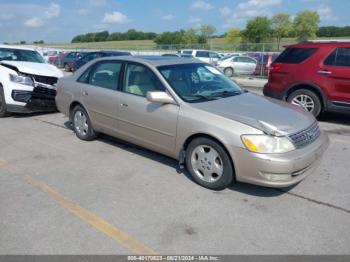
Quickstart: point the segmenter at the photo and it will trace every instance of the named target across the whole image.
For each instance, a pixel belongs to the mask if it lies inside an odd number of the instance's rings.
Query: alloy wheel
[[[218,181],[222,176],[224,172],[224,167],[222,159],[220,155],[213,147],[205,145],[198,145],[193,151],[191,157],[191,161],[192,167],[196,175],[202,180],[206,182],[211,183]]]
[[[304,94],[299,94],[301,95],[298,95],[292,99],[291,104],[299,106],[310,112],[314,112],[313,111],[315,107],[315,104],[313,99],[309,96]]]

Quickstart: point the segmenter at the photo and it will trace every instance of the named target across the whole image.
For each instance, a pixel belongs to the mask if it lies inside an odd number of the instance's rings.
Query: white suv
[[[218,53],[213,51],[207,50],[180,50],[180,52],[181,54],[192,55],[193,57],[198,59],[204,62],[209,63],[216,65],[219,60],[221,57]]]
[[[27,113],[45,111],[52,111],[56,110],[55,100],[56,92],[56,85],[58,78],[63,77],[63,73],[53,65],[47,64],[39,53],[33,49],[18,47],[14,47],[5,45],[0,47],[0,117],[3,117],[12,112],[17,113]]]

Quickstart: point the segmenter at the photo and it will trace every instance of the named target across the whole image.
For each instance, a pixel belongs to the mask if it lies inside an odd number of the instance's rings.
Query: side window
[[[89,84],[92,85],[97,86],[108,89],[115,90],[117,89],[119,76],[121,67],[121,63],[116,61],[105,61],[107,62],[102,62],[95,65],[89,75]]]
[[[339,66],[350,67],[350,48],[338,48],[338,50],[336,58],[336,66]]]
[[[336,49],[325,59],[324,64],[325,65],[334,66],[336,61],[337,49]]]
[[[237,57],[233,60],[236,62],[245,62],[244,57]]]
[[[205,51],[197,51],[196,53],[196,57],[209,58],[209,52]]]
[[[164,87],[158,78],[150,69],[145,66],[138,64],[133,64],[131,63],[126,66],[125,75],[123,91],[129,93],[141,96],[146,97],[147,92],[154,91],[165,91]]]
[[[210,52],[210,57],[213,58],[217,58],[218,60],[219,56],[217,53],[212,52]]]

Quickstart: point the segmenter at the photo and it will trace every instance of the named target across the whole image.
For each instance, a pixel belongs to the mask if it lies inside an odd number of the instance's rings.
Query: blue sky
[[[0,42],[11,42],[23,40],[29,41],[42,40],[49,42],[69,42],[74,35],[94,31],[108,30],[112,32],[119,31],[123,32],[130,28],[146,31],[160,32],[199,27],[203,23],[216,25],[219,33],[223,33],[230,27],[237,27],[244,28],[247,20],[258,15],[264,15],[271,16],[278,12],[286,12],[293,16],[299,11],[307,9],[319,12],[321,19],[321,25],[350,25],[349,15],[350,5],[350,0],[199,0],[122,0],[56,0],[50,1],[28,0],[0,0]]]

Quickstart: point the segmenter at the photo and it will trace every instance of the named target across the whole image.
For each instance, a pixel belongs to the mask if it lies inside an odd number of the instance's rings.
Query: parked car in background
[[[341,41],[320,42],[314,41],[288,46],[285,50],[275,61],[271,66],[269,80],[264,89],[264,95],[287,101],[292,104],[300,106],[311,113],[316,117],[325,111],[346,112],[350,112],[350,41],[341,42]]]
[[[83,52],[68,52],[59,56],[56,61],[55,64],[58,68],[62,68],[66,69],[64,70],[70,73],[71,69],[69,65],[70,62],[80,59],[85,53]]]
[[[165,53],[167,54],[163,54],[160,56],[167,57],[179,57],[188,58],[192,58],[194,57],[190,54],[186,54],[174,53]]]
[[[180,54],[192,55],[193,57],[198,59],[204,62],[216,65],[219,60],[221,57],[218,53],[213,51],[207,50],[180,50]]]
[[[7,116],[10,112],[19,113],[25,113],[47,111],[52,111],[56,110],[55,100],[56,92],[56,85],[58,78],[63,77],[63,73],[53,65],[47,64],[41,55],[33,49],[17,47],[6,46],[0,46],[0,117]]]
[[[273,62],[278,56],[280,54],[274,53],[272,54],[263,54],[255,58],[257,62],[256,68],[254,74],[254,75],[263,76],[268,76],[270,66]]]
[[[59,55],[59,51],[55,50],[50,50],[46,52],[44,52],[44,57],[47,62],[51,64],[54,64]]]
[[[76,60],[74,60],[68,63],[69,66],[71,71],[74,72],[81,67],[87,63],[97,58],[105,57],[120,56],[130,56],[131,54],[130,52],[112,51],[96,51],[98,52],[93,52],[85,53],[83,56]]]
[[[311,114],[303,110],[285,103],[242,91],[241,88],[214,67],[197,59],[160,57],[162,56],[136,57],[126,57],[97,59],[84,66],[72,76],[59,81],[56,101],[59,110],[69,117],[77,137],[83,140],[93,140],[100,131],[179,160],[180,166],[186,166],[193,180],[204,187],[216,190],[224,189],[234,181],[239,181],[271,187],[284,187],[298,183],[308,175],[317,165],[328,145],[328,137],[319,127],[317,122]]]
[[[250,57],[246,56],[233,56],[235,57],[230,57],[219,61],[217,67],[221,69],[223,71],[225,75],[230,77],[234,75],[235,74],[252,74],[254,73],[256,68],[257,62],[256,60]]]

